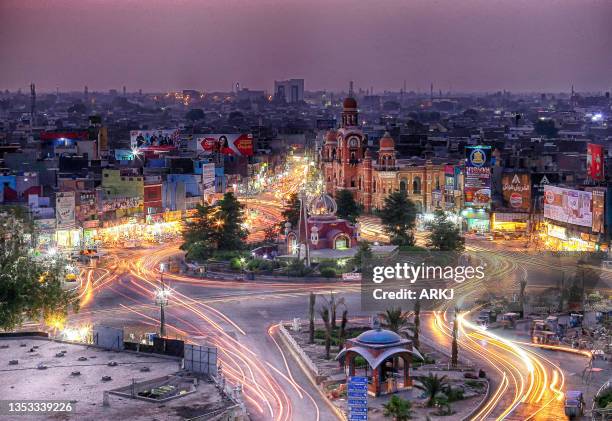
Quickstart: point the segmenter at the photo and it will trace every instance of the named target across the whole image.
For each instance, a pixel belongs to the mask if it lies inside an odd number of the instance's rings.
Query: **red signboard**
[[[603,146],[598,144],[590,143],[587,146],[587,173],[590,178],[594,180],[604,180],[604,155]]]
[[[88,139],[89,135],[88,131],[72,132],[45,132],[40,133],[41,140],[69,139],[78,140],[83,140]]]

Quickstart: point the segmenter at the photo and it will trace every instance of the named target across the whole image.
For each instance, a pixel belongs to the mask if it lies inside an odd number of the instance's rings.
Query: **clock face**
[[[353,137],[349,139],[349,147],[358,147],[359,145],[359,139],[357,137]]]

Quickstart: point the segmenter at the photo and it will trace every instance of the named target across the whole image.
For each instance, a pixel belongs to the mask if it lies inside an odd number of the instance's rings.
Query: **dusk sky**
[[[356,89],[374,87],[375,91],[400,90],[405,79],[408,90],[428,91],[430,82],[443,91],[488,91],[506,89],[514,91],[568,91],[573,83],[578,91],[612,89],[612,1],[564,0],[199,0],[0,0],[0,89],[25,89],[33,80],[39,91],[82,90],[86,84],[91,91],[127,86],[128,91],[163,91],[172,89],[229,90],[237,80],[244,87],[272,91],[274,79],[304,78],[306,90],[328,89],[347,90],[349,80],[355,80]]]

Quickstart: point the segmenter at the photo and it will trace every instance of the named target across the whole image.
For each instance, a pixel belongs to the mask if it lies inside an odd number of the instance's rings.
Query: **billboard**
[[[471,206],[486,207],[490,205],[491,199],[491,186],[490,188],[491,175],[489,167],[466,167],[465,170],[464,184],[465,204],[467,206]]]
[[[604,179],[604,150],[602,145],[591,143],[587,144],[587,174],[590,179],[600,181]]]
[[[212,153],[220,153],[224,155],[245,156],[253,156],[253,138],[252,134],[208,134],[196,137],[196,144],[197,150]]]
[[[166,147],[172,147],[177,146],[179,139],[180,131],[177,129],[165,129],[161,130],[130,130],[130,143],[132,148]]]
[[[593,218],[592,211],[592,192],[567,189],[549,185],[544,187],[544,217],[558,221],[581,226],[591,227]]]
[[[56,222],[57,228],[70,228],[74,227],[75,223],[75,192],[58,192],[56,195]]]
[[[491,146],[465,146],[466,156],[466,167],[472,167],[483,168],[491,166]]]
[[[592,231],[595,233],[604,233],[605,209],[605,190],[601,189],[594,189],[592,192],[592,206],[593,212]]]
[[[202,164],[202,194],[210,194],[215,192],[215,164]]]
[[[529,174],[525,173],[510,173],[502,175],[502,193],[504,206],[515,211],[529,211],[531,204],[531,178]]]

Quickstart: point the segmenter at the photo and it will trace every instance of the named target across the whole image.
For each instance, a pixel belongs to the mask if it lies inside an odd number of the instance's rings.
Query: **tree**
[[[213,252],[217,247],[218,238],[214,221],[214,216],[216,213],[215,207],[205,204],[197,204],[195,217],[186,223],[186,228],[183,232],[183,238],[184,242],[181,246],[182,250],[186,251],[186,259],[191,260],[203,261],[211,257]]]
[[[520,279],[519,284],[519,301],[520,311],[521,317],[524,317],[525,296],[525,292],[527,284],[527,276],[526,272],[524,277]]]
[[[244,241],[248,235],[248,231],[243,227],[244,219],[244,210],[245,206],[239,202],[233,193],[229,192],[224,194],[223,198],[217,204],[218,211],[215,215],[216,219],[214,223],[217,229],[218,237],[217,248],[220,250],[239,250],[244,248]]]
[[[370,261],[373,257],[372,250],[370,244],[366,241],[360,241],[358,246],[358,250],[353,258],[353,265],[357,271],[361,272],[363,267],[366,262]]]
[[[460,228],[448,219],[445,212],[441,210],[436,210],[434,214],[434,219],[428,226],[430,232],[428,237],[427,246],[436,250],[443,251],[458,251],[463,250],[465,241],[461,234]]]
[[[249,232],[243,228],[244,218],[244,207],[232,193],[226,193],[222,199],[218,201],[216,205],[199,204],[196,209],[196,214],[191,222],[187,222],[186,228],[183,233],[184,243],[180,247],[187,252],[186,259],[202,261],[211,257],[215,250],[241,250],[244,246],[244,242]]]
[[[414,245],[414,236],[413,231],[415,224],[417,210],[415,204],[407,198],[406,192],[401,191],[392,193],[384,199],[384,207],[378,212],[385,232],[391,237],[392,244],[399,245]]]
[[[36,242],[36,230],[21,208],[11,207],[0,210],[0,271],[0,329],[9,330],[16,328],[27,320],[43,320],[48,323],[52,321],[56,322],[55,327],[59,327],[70,310],[78,311],[78,300],[75,294],[63,288],[62,283],[66,274],[66,262],[59,257],[53,256],[40,257],[35,254],[34,249]]]
[[[315,315],[314,315],[316,300],[316,295],[312,292],[311,291],[309,298],[309,342],[310,344],[314,343],[315,323]]]
[[[417,349],[420,347],[419,339],[420,329],[420,300],[415,301],[414,314],[414,332],[412,340],[413,342],[413,347]]]
[[[394,394],[387,403],[383,405],[384,411],[383,413],[385,417],[392,417],[396,421],[404,421],[410,419],[411,415],[411,411],[412,405],[410,401],[402,398]]]
[[[330,359],[330,353],[331,341],[332,329],[330,321],[330,312],[327,307],[323,307],[319,313],[321,318],[324,323],[325,333],[325,359]]]
[[[282,225],[281,229],[284,229],[284,223],[289,222],[293,228],[297,228],[299,222],[300,208],[300,200],[297,194],[295,193],[291,194],[290,198],[281,214],[283,219]]]
[[[383,313],[380,313],[379,316],[381,320],[381,325],[386,328],[396,333],[400,333],[400,332],[408,323],[409,317],[407,313],[403,312],[401,307],[388,309]]]
[[[267,243],[275,243],[278,237],[278,228],[275,226],[269,226],[264,229],[264,242]]]
[[[351,191],[344,189],[338,191],[336,195],[337,213],[336,213],[339,218],[345,219],[354,224],[361,213],[361,207],[357,204]]]
[[[451,363],[452,367],[457,367],[458,363],[458,323],[459,309],[455,307],[455,316],[453,322],[452,336],[451,355]]]
[[[421,384],[415,384],[414,386],[419,389],[424,391],[428,397],[427,406],[431,407],[435,404],[436,395],[441,392],[443,392],[445,387],[448,383],[447,379],[445,375],[439,377],[437,374],[433,374],[430,372],[427,377],[421,378]]]

